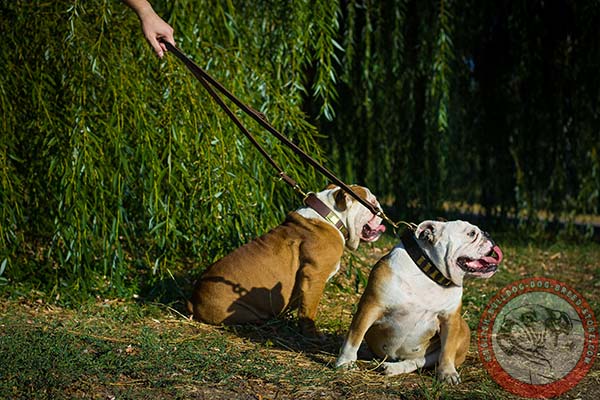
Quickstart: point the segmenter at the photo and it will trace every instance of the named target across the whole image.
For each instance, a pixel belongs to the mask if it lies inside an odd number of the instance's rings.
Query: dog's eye
[[[477,233],[473,230],[469,232],[468,235],[468,236],[472,238],[473,236],[474,238],[476,234]]]

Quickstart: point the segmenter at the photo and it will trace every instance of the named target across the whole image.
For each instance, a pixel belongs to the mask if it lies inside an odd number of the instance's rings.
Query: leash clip
[[[396,233],[396,228],[397,230],[400,226],[402,224],[412,231],[416,230],[417,226],[416,224],[411,222],[407,222],[402,220],[395,222],[390,219],[381,208],[376,215],[392,226],[394,230],[395,235]]]
[[[299,194],[303,199],[303,201],[307,198],[310,193],[310,192],[308,193],[304,192],[298,184],[296,184],[293,188],[293,190]]]
[[[297,182],[293,179],[288,176],[285,172],[281,171],[278,175],[279,176],[279,180],[282,181],[286,182],[289,186],[291,186],[293,190],[303,197],[305,200],[307,196],[307,195],[301,188]]]

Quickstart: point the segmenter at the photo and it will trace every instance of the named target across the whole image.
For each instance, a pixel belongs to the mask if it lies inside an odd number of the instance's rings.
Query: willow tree
[[[444,204],[480,204],[485,214],[498,215],[569,217],[577,213],[597,214],[600,209],[600,74],[600,44],[597,33],[600,6],[596,0],[570,0],[514,2],[383,0],[294,2],[170,1],[154,0],[155,9],[174,26],[179,47],[308,152],[322,159],[347,182],[367,184],[386,204],[394,204],[403,219],[435,216]],[[188,258],[198,270],[227,251],[278,223],[288,209],[298,204],[293,194],[273,177],[273,172],[181,64],[169,54],[160,62],[144,42],[135,15],[118,1],[4,2],[0,5],[0,65],[5,73],[0,80],[0,128],[0,281],[31,276],[58,291],[62,285],[78,285],[86,289],[122,291],[136,286],[126,279],[144,274],[160,276]],[[305,188],[316,190],[326,182],[245,118],[264,146]]]
[[[335,120],[320,124],[323,130],[331,133],[326,146],[338,168],[344,172],[349,180],[367,183],[375,192],[393,202],[404,212],[415,205],[423,209],[434,209],[443,198],[444,188],[449,169],[447,165],[450,128],[451,87],[454,77],[451,64],[454,60],[452,2],[445,0],[439,2],[395,1],[380,1],[349,2],[343,7],[341,36],[340,99]]]
[[[122,292],[135,289],[138,275],[164,275],[188,258],[198,271],[227,251],[278,224],[287,211],[300,203],[291,190],[274,178],[274,172],[173,55],[159,61],[145,42],[135,14],[120,2],[95,0],[50,2],[3,2],[0,6],[0,64],[4,72],[0,84],[1,123],[0,152],[0,246],[4,277],[16,281],[28,277],[57,292],[67,285],[90,291]],[[300,3],[258,2],[250,6],[228,2],[196,1],[180,2],[152,1],[156,11],[174,26],[178,46],[244,101],[264,113],[271,123],[315,157],[322,157],[315,143],[316,130],[307,122],[302,109],[304,96],[315,96],[324,113],[330,113],[333,96],[333,36],[337,34],[336,19],[337,2]],[[267,150],[307,190],[319,190],[326,182],[250,120],[242,118]],[[312,75],[310,87],[306,85],[308,70]]]
[[[324,143],[336,166],[350,180],[365,183],[376,193],[394,203],[403,218],[430,217],[444,213],[450,203],[480,204],[484,214],[495,216],[539,217],[571,221],[574,214],[598,214],[600,210],[600,80],[598,72],[600,57],[597,22],[600,17],[600,4],[596,1],[577,1],[571,0],[511,2],[385,0],[381,1],[345,1],[340,18],[340,79],[335,119],[330,122],[321,120],[320,127],[330,135]]]

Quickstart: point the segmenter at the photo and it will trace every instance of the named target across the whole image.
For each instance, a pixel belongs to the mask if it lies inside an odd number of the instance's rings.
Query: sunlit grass
[[[472,331],[471,348],[465,364],[459,369],[463,383],[452,387],[439,383],[430,370],[387,379],[376,370],[379,360],[359,360],[358,369],[345,372],[334,370],[333,365],[364,285],[356,272],[367,275],[372,264],[395,244],[396,239],[386,236],[383,240],[344,257],[343,268],[328,286],[321,302],[317,322],[326,338],[320,343],[299,336],[292,316],[260,326],[219,328],[198,323],[187,319],[185,300],[191,291],[192,277],[188,274],[180,277],[158,304],[142,297],[137,301],[100,298],[69,307],[58,307],[46,292],[2,286],[3,298],[0,307],[0,352],[3,356],[0,384],[0,397],[5,398],[173,398],[236,398],[245,397],[318,399],[323,398],[349,398],[466,399],[515,398],[496,385],[478,360],[475,336],[479,318],[490,298],[507,283],[528,276],[544,276],[563,281],[577,290],[586,298],[597,316],[600,312],[600,297],[598,289],[600,245],[500,241],[506,258],[499,272],[488,281],[471,280],[466,283],[463,310]],[[563,398],[593,398],[600,378],[597,362],[586,378]]]

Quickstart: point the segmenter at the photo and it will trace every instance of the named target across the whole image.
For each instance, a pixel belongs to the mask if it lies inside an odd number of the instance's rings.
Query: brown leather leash
[[[264,115],[241,101],[176,47],[163,39],[159,39],[166,47],[168,51],[172,53],[181,60],[203,86],[215,101],[223,110],[240,130],[251,142],[257,149],[278,172],[279,177],[303,197],[304,203],[314,208],[316,208],[307,203],[307,199],[311,198],[310,202],[314,204],[316,197],[313,193],[305,193],[295,181],[285,173],[245,127],[230,108],[226,105],[221,97],[216,93],[215,88],[271,134],[288,147],[303,160],[329,179],[370,211],[390,224],[396,229],[399,225],[388,218],[383,211],[359,196],[347,185],[327,169],[283,135],[269,123]],[[319,214],[328,219],[324,212],[316,209]]]

